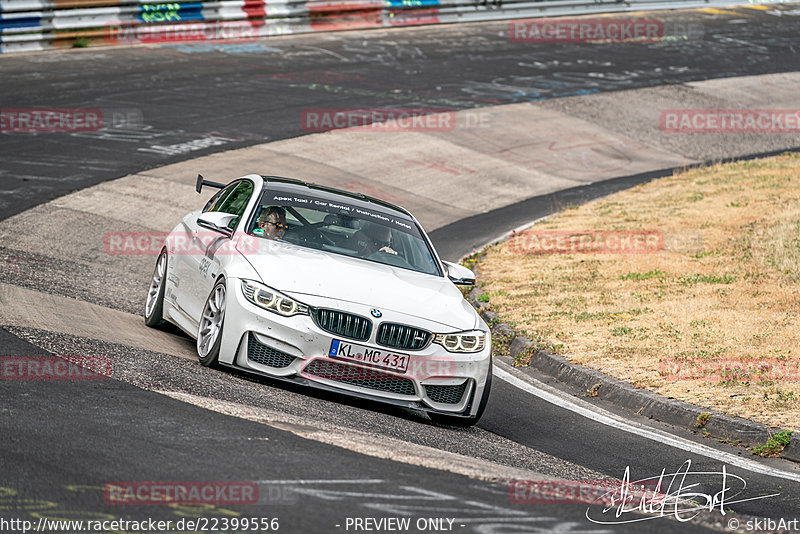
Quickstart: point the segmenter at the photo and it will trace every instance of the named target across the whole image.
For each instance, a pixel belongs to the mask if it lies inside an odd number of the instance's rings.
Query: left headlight
[[[272,312],[285,316],[290,316],[300,314],[308,315],[309,311],[307,306],[263,284],[250,280],[242,280],[241,288],[246,299],[257,306]]]
[[[486,342],[486,333],[479,330],[470,331],[450,334],[436,334],[434,337],[434,343],[441,344],[448,352],[458,352],[465,353],[478,352],[484,349]]]

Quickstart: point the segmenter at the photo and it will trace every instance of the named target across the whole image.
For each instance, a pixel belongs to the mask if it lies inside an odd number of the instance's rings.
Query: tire
[[[441,425],[460,427],[469,427],[478,423],[484,412],[487,404],[491,388],[492,376],[492,366],[490,362],[487,380],[484,389],[476,414],[469,417],[459,417],[438,413],[430,413],[428,414],[432,422]]]
[[[216,367],[218,362],[224,323],[226,300],[226,285],[225,280],[221,279],[215,285],[205,303],[199,325],[197,339],[197,348],[198,358],[201,364],[207,367]]]
[[[157,327],[165,323],[163,316],[163,306],[165,291],[168,260],[166,250],[162,250],[157,260],[150,286],[148,292],[145,307],[144,320],[146,325],[150,327]]]

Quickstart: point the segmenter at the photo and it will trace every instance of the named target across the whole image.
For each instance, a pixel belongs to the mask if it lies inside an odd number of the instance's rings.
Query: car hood
[[[460,291],[445,277],[429,275],[365,260],[304,248],[289,244],[264,240],[257,254],[242,254],[256,271],[263,283],[302,301],[308,295],[333,299],[377,308],[385,312],[389,310],[441,324],[457,330],[467,330],[477,327],[476,312],[464,299]]]

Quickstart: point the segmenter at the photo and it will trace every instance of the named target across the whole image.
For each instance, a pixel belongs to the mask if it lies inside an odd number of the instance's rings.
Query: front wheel
[[[157,260],[146,299],[144,319],[147,326],[156,327],[164,323],[163,314],[163,306],[166,282],[167,262],[168,262],[166,250],[163,250]]]
[[[488,371],[488,375],[476,414],[469,417],[459,417],[438,413],[428,413],[429,417],[434,423],[447,426],[468,427],[475,425],[481,418],[485,410],[488,400],[490,392],[492,379],[492,366],[491,362]]]
[[[226,286],[224,279],[216,283],[204,306],[198,330],[197,341],[197,348],[198,358],[201,364],[208,367],[217,366],[221,343],[226,305]]]

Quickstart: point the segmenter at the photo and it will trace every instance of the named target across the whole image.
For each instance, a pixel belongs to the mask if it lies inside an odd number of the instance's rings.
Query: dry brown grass
[[[789,154],[774,158],[696,169],[636,187],[577,208],[570,208],[532,227],[530,231],[567,230],[573,231],[654,230],[663,233],[664,250],[645,254],[521,254],[506,242],[490,247],[479,265],[480,279],[491,306],[506,321],[531,337],[559,348],[570,361],[587,365],[646,389],[704,407],[790,429],[800,430],[800,154]]]

